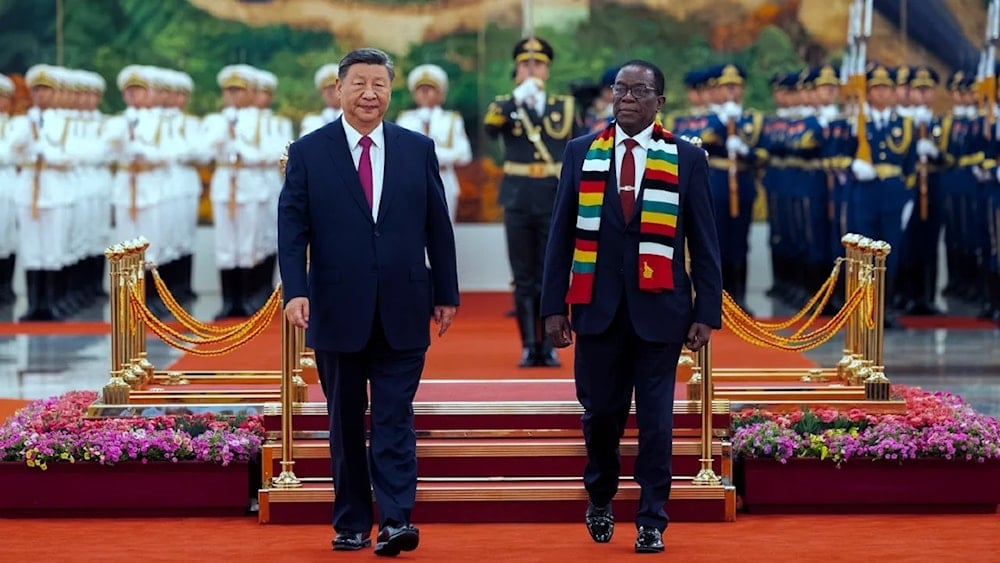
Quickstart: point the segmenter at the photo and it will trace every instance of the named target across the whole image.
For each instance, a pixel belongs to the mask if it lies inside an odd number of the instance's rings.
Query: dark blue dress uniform
[[[980,207],[976,216],[979,223],[980,244],[982,255],[980,270],[987,290],[986,306],[981,317],[987,317],[1000,325],[1000,181],[998,181],[1000,154],[1000,140],[997,135],[1000,131],[1000,115],[994,115],[991,125],[984,114],[977,119],[984,130],[989,129],[989,138],[979,137],[985,148],[985,159],[980,167],[988,174],[988,179],[978,185],[978,191]]]
[[[920,114],[930,114],[930,109],[921,106],[914,108],[916,138],[929,140],[938,151],[937,155],[918,155],[918,165],[915,191],[916,202],[905,232],[901,258],[900,278],[898,285],[904,312],[913,315],[927,315],[939,313],[934,304],[937,292],[938,254],[939,242],[943,224],[944,200],[941,183],[941,176],[946,164],[945,152],[941,150],[947,139],[942,118],[935,117],[924,123],[915,118]],[[925,66],[918,66],[911,69],[909,85],[911,89],[924,88],[937,88],[939,81],[937,72]]]
[[[823,168],[825,123],[814,112],[802,117],[789,127],[786,137],[786,151],[788,155],[788,162],[796,192],[798,205],[796,213],[800,223],[796,239],[800,241],[800,259],[796,269],[802,273],[804,287],[808,296],[815,294],[829,275],[832,257],[830,250],[830,189],[827,172]],[[800,76],[799,85],[800,90],[809,90],[821,85],[839,85],[839,78],[833,71],[832,66],[804,71]]]
[[[872,165],[876,175],[875,179],[865,180],[856,178],[851,190],[850,202],[848,208],[848,226],[852,231],[873,239],[887,242],[893,248],[886,263],[886,298],[889,303],[895,289],[896,277],[898,273],[906,212],[912,213],[912,206],[916,203],[914,191],[916,164],[916,137],[912,120],[901,116],[892,107],[882,111],[872,110],[866,119],[865,132],[871,151]],[[876,64],[867,73],[867,82],[869,89],[876,86],[894,86],[895,82],[886,68]],[[856,133],[850,150],[856,154],[857,148]],[[887,312],[887,322],[891,322],[892,315]]]
[[[551,214],[561,168],[561,159],[567,142],[579,133],[575,118],[574,99],[570,96],[548,94],[541,115],[534,109],[520,104],[510,95],[498,96],[490,105],[484,119],[484,130],[491,138],[500,138],[504,148],[504,175],[500,185],[498,201],[504,209],[504,219],[509,259],[515,286],[514,293],[518,324],[523,346],[522,365],[558,365],[548,338],[544,338],[544,332],[538,315],[545,246],[547,242]],[[541,39],[532,37],[519,41],[514,48],[513,57],[516,62],[532,59],[549,64],[554,55],[551,45]]]
[[[731,196],[729,186],[729,175],[730,163],[726,146],[728,135],[728,122],[716,114],[709,114],[701,135],[703,147],[709,154],[709,182],[715,209],[715,216],[720,245],[724,289],[741,305],[745,304],[747,273],[748,239],[754,201],[756,197],[756,177],[757,167],[766,163],[767,152],[757,146],[763,124],[763,114],[754,110],[744,110],[735,121],[734,134],[750,148],[749,153],[736,158],[736,174],[738,206],[734,215],[731,211]],[[716,84],[720,85],[744,83],[746,75],[744,70],[734,65],[725,65],[712,71]]]
[[[982,120],[966,112],[954,111],[942,120],[943,153],[947,167],[943,173],[940,183],[942,191],[947,275],[948,281],[942,293],[945,297],[959,297],[971,284],[967,281],[975,279],[978,268],[978,259],[974,250],[980,246],[975,242],[978,235],[973,217],[976,217],[978,183],[973,168],[981,168],[986,157],[986,148],[982,130]],[[969,92],[973,86],[973,76],[957,70],[949,77],[948,90],[954,93]]]
[[[788,209],[788,177],[786,166],[785,138],[790,119],[786,114],[790,108],[779,108],[780,114],[769,115],[764,119],[758,146],[766,151],[768,156],[761,181],[767,203],[767,219],[769,230],[769,245],[771,253],[772,288],[766,293],[770,296],[788,300],[793,290],[793,273],[790,250],[793,238],[787,228],[790,216]],[[795,73],[778,73],[772,76],[770,83],[773,92],[786,91],[794,87]],[[793,80],[789,86],[789,76]]]

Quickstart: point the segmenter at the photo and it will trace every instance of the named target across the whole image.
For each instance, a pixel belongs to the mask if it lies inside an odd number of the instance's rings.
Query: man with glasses
[[[663,552],[662,533],[669,522],[664,509],[671,486],[672,413],[677,362],[683,345],[698,351],[721,325],[722,276],[705,152],[665,131],[656,118],[664,103],[664,74],[655,64],[635,59],[622,66],[612,87],[615,121],[602,131],[572,140],[567,147],[555,203],[545,261],[541,307],[547,334],[557,348],[571,345],[573,331],[577,337],[574,368],[577,396],[585,411],[582,421],[588,459],[583,477],[589,500],[585,520],[592,539],[600,544],[611,540],[615,523],[611,503],[618,489],[620,470],[619,444],[628,418],[634,389],[639,447],[633,476],[640,489],[635,550],[640,553]],[[690,253],[690,275],[684,266]]]
[[[488,109],[484,122],[485,131],[491,138],[501,138],[505,154],[504,173],[499,192],[499,202],[504,208],[504,221],[510,266],[514,278],[516,315],[522,342],[521,367],[558,367],[560,363],[554,349],[545,337],[538,313],[544,253],[550,218],[561,166],[561,157],[566,144],[578,131],[575,120],[574,99],[570,96],[546,94],[545,87],[554,53],[550,44],[543,39],[530,37],[517,42],[513,51],[515,87],[511,94],[498,96]]]

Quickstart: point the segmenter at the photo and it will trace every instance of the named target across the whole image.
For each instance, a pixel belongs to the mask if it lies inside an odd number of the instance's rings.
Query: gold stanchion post
[[[712,418],[713,414],[712,403],[714,392],[711,374],[712,370],[711,359],[711,339],[698,352],[698,364],[701,368],[702,373],[701,410],[702,415],[700,471],[693,479],[693,485],[719,485],[721,481],[714,471],[712,454],[713,430]]]
[[[851,233],[843,236],[841,240],[842,244],[845,249],[845,264],[844,268],[845,288],[845,294],[844,298],[845,304],[858,286],[857,273],[857,249],[858,235]],[[849,368],[856,352],[855,346],[856,326],[858,317],[855,311],[848,319],[845,332],[845,340],[842,357],[837,364],[836,368],[838,378],[843,381],[849,380],[850,375]]]
[[[299,361],[294,340],[295,329],[287,319],[282,319],[282,373],[281,396],[282,420],[281,430],[282,450],[281,470],[280,474],[272,479],[272,484],[277,488],[293,488],[301,486],[301,482],[294,473],[293,444],[293,401],[295,369]]]
[[[146,331],[145,322],[140,318],[136,318],[136,366],[143,371],[142,384],[147,384],[153,381],[155,369],[151,362],[148,359],[146,348]],[[145,271],[146,265],[145,254],[151,243],[142,236],[137,239],[137,262],[136,282],[139,294],[144,299],[146,289],[145,280]]]
[[[891,246],[883,241],[876,241],[872,246],[874,258],[875,308],[875,327],[870,336],[870,346],[871,362],[870,375],[864,380],[866,399],[871,400],[887,401],[890,397],[891,383],[884,373],[884,334],[886,260],[891,251]]]
[[[122,261],[125,251],[119,244],[106,249],[105,254],[109,264],[111,322],[111,361],[110,378],[107,384],[102,389],[103,404],[128,404],[130,387],[123,378],[123,369],[126,364],[123,347],[124,331],[120,325],[121,320],[120,311],[123,305],[122,300],[124,293],[120,284],[121,280],[120,274],[122,266]]]
[[[849,368],[852,385],[860,385],[870,374],[869,332],[868,319],[870,312],[867,305],[860,308],[859,313],[855,316],[856,322],[854,337],[855,351],[853,355],[853,360]],[[856,279],[859,286],[872,283],[872,240],[863,236],[858,239],[857,250]]]
[[[133,389],[139,389],[141,382],[140,378],[145,374],[134,362],[136,356],[135,347],[134,319],[131,308],[131,295],[135,265],[135,242],[130,240],[121,243],[124,253],[119,271],[119,286],[121,290],[121,305],[119,309],[119,329],[122,335],[122,349],[123,355],[122,376],[126,383]]]

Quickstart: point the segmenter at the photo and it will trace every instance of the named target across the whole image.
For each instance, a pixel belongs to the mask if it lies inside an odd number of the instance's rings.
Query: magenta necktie
[[[372,139],[367,136],[363,136],[358,143],[362,146],[362,152],[359,160],[358,167],[359,178],[367,201],[371,209],[373,205],[373,176],[370,151],[370,148],[373,143]]]
[[[633,139],[629,138],[623,141],[625,148],[625,152],[622,159],[621,172],[619,176],[619,184],[620,188],[619,193],[624,217],[626,224],[630,221],[633,215],[637,189],[635,175],[635,158],[633,154],[633,150],[639,143]]]

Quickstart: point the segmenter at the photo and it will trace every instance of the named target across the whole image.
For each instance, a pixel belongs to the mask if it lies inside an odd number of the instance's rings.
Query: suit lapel
[[[355,201],[368,219],[372,222],[372,215],[363,190],[347,141],[342,121],[338,119],[326,126],[328,136],[332,142],[328,147],[336,170],[341,177],[345,188]]]
[[[383,127],[385,143],[384,152],[384,165],[381,198],[376,223],[380,223],[384,218],[398,190],[402,184],[402,159],[405,152],[401,150],[399,136],[401,129],[388,122],[384,122]],[[390,167],[389,163],[391,158],[395,158],[395,165]]]

